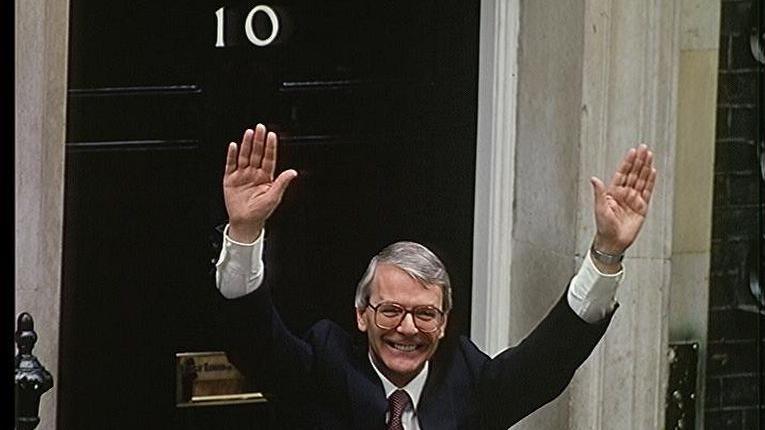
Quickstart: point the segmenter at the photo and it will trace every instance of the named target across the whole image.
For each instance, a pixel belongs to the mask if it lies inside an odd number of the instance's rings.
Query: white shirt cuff
[[[257,239],[252,243],[242,243],[232,240],[228,235],[229,224],[225,226],[223,234],[223,242],[220,255],[216,264],[216,285],[222,295],[227,298],[231,299],[243,296],[254,291],[261,285],[264,275],[262,257],[264,230],[261,231]]]
[[[616,307],[615,297],[617,288],[623,279],[624,275],[624,269],[614,274],[604,274],[596,268],[588,251],[578,272],[572,279],[568,290],[567,299],[570,306],[578,316],[589,323],[595,323],[601,320],[611,313]]]

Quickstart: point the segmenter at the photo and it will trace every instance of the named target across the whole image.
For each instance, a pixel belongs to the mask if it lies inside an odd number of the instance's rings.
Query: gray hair
[[[369,305],[371,284],[378,264],[390,264],[404,271],[414,279],[427,286],[436,285],[440,287],[442,292],[442,311],[447,314],[452,308],[452,301],[450,279],[445,267],[439,258],[431,251],[423,245],[412,242],[403,241],[394,243],[386,247],[372,258],[356,289],[355,302],[356,309],[362,309]]]

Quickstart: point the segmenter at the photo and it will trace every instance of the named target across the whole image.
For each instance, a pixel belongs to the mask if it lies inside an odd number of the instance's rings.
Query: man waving
[[[524,341],[491,359],[464,336],[447,337],[448,318],[452,305],[452,288],[447,270],[439,258],[425,246],[411,242],[394,242],[372,257],[355,290],[355,314],[358,330],[367,336],[364,344],[353,343],[352,336],[330,321],[318,321],[303,338],[288,332],[271,301],[270,290],[281,286],[270,283],[261,259],[264,227],[297,172],[288,169],[275,177],[278,137],[260,124],[253,130],[246,130],[241,142],[229,144],[223,183],[225,202],[229,217],[216,270],[216,285],[226,300],[229,347],[243,371],[270,375],[275,394],[295,412],[283,421],[292,428],[361,429],[505,429],[559,395],[604,334],[616,306],[615,291],[623,276],[621,261],[627,248],[634,242],[644,222],[656,177],[651,153],[644,144],[628,151],[608,184],[593,176],[594,208],[597,233],[579,271],[562,292],[560,300]]]

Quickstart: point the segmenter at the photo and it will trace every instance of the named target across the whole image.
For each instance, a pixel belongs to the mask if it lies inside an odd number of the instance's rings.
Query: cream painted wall
[[[56,398],[57,394],[59,325],[63,200],[67,43],[68,25],[68,1],[46,0],[16,0],[15,5],[15,194],[15,310],[17,315],[24,311],[32,313],[39,339],[33,352],[54,376],[54,387],[42,397],[40,408],[41,422],[38,429],[56,429]]]

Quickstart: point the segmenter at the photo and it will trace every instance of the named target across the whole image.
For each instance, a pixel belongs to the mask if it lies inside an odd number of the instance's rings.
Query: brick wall
[[[756,0],[722,0],[715,170],[708,343],[705,407],[705,429],[765,429],[765,409],[763,405],[763,347],[765,340],[765,318],[756,312],[741,310],[748,306],[753,308],[754,301],[747,302],[745,293],[748,288],[749,276],[746,262],[749,254],[757,249],[750,244],[760,236],[759,246],[762,246],[762,218],[765,208],[762,202],[758,152],[762,120],[761,69],[750,52],[749,39],[752,16],[757,10]]]

